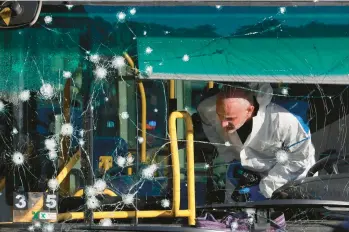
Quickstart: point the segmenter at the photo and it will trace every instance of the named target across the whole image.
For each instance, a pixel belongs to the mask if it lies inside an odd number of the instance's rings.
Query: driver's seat
[[[288,183],[275,191],[272,196],[272,199],[312,199],[335,200],[341,200],[345,201],[349,200],[349,186],[346,185],[349,181],[348,165],[349,161],[349,157],[340,155],[334,150],[328,150],[320,154],[320,159],[312,166],[308,172],[307,177],[299,180]],[[314,176],[315,173],[322,173],[318,176]],[[327,175],[322,172],[322,170],[328,173]],[[343,165],[337,165],[339,164],[345,164]]]

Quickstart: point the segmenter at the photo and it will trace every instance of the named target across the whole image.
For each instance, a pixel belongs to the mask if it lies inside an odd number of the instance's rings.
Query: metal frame
[[[169,99],[175,99],[175,80],[170,80],[169,85]]]
[[[173,209],[175,217],[180,217],[187,210],[180,210],[180,169],[178,149],[178,143],[176,125],[176,120],[179,118],[184,118],[186,127],[186,136],[187,168],[187,179],[188,195],[188,207],[189,215],[188,221],[189,225],[195,225],[196,210],[195,205],[195,184],[194,161],[194,144],[193,125],[191,117],[188,112],[176,111],[171,114],[169,120],[169,128],[171,151],[172,156],[173,176]]]
[[[146,102],[146,98],[144,86],[142,82],[140,80],[138,83],[138,86],[141,98],[141,133],[143,140],[142,144],[141,145],[141,161],[142,163],[146,162],[146,111],[147,107]]]
[[[182,112],[176,111],[171,114],[169,120],[169,128],[171,147],[171,154],[173,169],[173,197],[172,210],[158,210],[136,211],[117,211],[93,212],[93,219],[116,218],[120,219],[131,218],[144,218],[167,217],[188,217],[188,225],[195,225],[196,212],[195,201],[195,184],[194,161],[194,145],[193,126],[190,114],[186,112]],[[182,117],[185,121],[186,126],[187,156],[187,175],[188,181],[187,185],[188,195],[188,209],[184,210],[180,210],[180,167],[178,149],[178,143],[176,125],[176,120]],[[85,217],[84,212],[72,212],[68,213],[63,213],[58,215],[58,221],[62,221],[82,219]]]
[[[270,76],[272,75],[251,76],[247,75],[245,76],[241,75],[237,76],[233,75],[215,75],[207,74],[207,80],[211,81],[220,82],[232,82],[230,81],[239,82],[258,82],[277,83],[284,82],[282,83],[309,84],[335,84],[339,85],[344,84],[348,84],[348,75],[322,76],[296,76],[278,75]],[[182,74],[160,73],[154,73],[147,78],[153,80],[173,80],[177,79],[182,80],[198,81],[202,81],[205,75],[197,74]]]
[[[197,209],[204,210],[210,210],[208,209],[216,210],[220,209],[243,208],[264,209],[271,208],[284,208],[288,207],[295,208],[303,208],[301,207],[310,208],[314,208],[333,207],[340,208],[340,211],[348,211],[349,207],[349,202],[345,201],[326,200],[304,199],[274,199],[272,200],[252,202],[239,202],[227,204],[216,204],[200,206],[197,206]]]
[[[143,139],[143,143],[141,145],[141,161],[142,163],[146,162],[146,115],[147,117],[146,112],[147,108],[145,91],[143,83],[139,79],[138,84],[138,86],[141,98],[141,134]],[[135,74],[138,74],[138,70],[135,66],[134,62],[130,56],[125,52],[124,55],[125,58],[128,63],[133,70],[134,70]],[[131,170],[129,169],[128,173],[132,173],[132,168]]]
[[[276,0],[271,0],[267,1],[263,0],[207,0],[143,0],[139,1],[135,0],[110,0],[96,1],[78,0],[73,1],[68,1],[67,5],[68,4],[79,5],[92,5],[125,6],[177,6],[181,5],[186,6],[213,6],[217,5],[228,6],[296,6],[340,6],[349,5],[349,0],[322,0],[315,2],[312,0],[300,0],[296,1],[290,0],[282,0],[284,1]],[[58,3],[52,1],[51,5],[52,4],[62,4],[62,2]],[[49,6],[50,1],[46,1],[45,4]]]

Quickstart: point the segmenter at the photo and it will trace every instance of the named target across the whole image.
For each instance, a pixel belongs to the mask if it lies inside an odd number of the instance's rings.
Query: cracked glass
[[[223,228],[233,231],[251,231],[253,223],[244,221],[233,213],[246,212],[254,223],[271,223],[280,219],[279,211],[289,227],[304,229],[313,223],[336,224],[348,219],[348,173],[346,123],[349,75],[349,6],[317,6],[315,1],[312,6],[139,6],[56,5],[44,4],[38,21],[30,28],[0,31],[0,205],[2,222],[27,223],[22,227],[30,231],[54,231],[58,228],[70,229],[77,225],[99,225],[109,227],[119,225],[187,225],[210,228],[205,222],[215,222],[211,229]],[[218,221],[229,214],[231,220]],[[283,232],[287,227],[279,226]]]

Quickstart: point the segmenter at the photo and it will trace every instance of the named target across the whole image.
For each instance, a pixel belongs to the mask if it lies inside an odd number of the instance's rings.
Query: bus
[[[248,1],[184,1],[68,1],[4,1],[0,3],[0,203],[0,228],[26,229],[30,231],[91,230],[170,231],[202,230],[261,231],[280,229],[291,231],[308,227],[334,228],[348,219],[348,169],[346,128],[348,99],[349,57],[348,28],[349,10],[348,1]],[[283,185],[274,189],[271,196],[263,196],[259,186],[263,175],[254,170],[244,167],[239,156],[222,156],[222,149],[234,149],[235,145],[226,140],[213,141],[199,108],[200,104],[217,96],[227,87],[241,89],[256,96],[260,93],[269,96],[271,104],[276,104],[296,119],[309,136],[315,162],[303,178],[297,179],[290,175]],[[258,177],[257,182],[241,184],[245,173]],[[259,136],[258,141],[265,147],[271,146],[265,138]],[[277,160],[276,153],[262,154],[270,160]],[[270,92],[266,93],[252,86],[268,86]],[[214,106],[210,120],[216,120],[217,112]],[[285,152],[286,158],[292,160],[292,153]],[[291,171],[292,165],[283,168]],[[281,224],[274,225],[281,218]]]

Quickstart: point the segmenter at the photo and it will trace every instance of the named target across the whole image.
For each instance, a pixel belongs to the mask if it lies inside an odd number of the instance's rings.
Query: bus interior
[[[250,207],[262,215],[270,208],[282,208],[287,220],[295,224],[308,221],[342,221],[348,218],[348,160],[345,155],[349,144],[346,136],[349,72],[349,7],[345,5],[328,5],[315,1],[308,4],[260,5],[243,6],[231,4],[223,5],[157,5],[98,3],[86,3],[79,1],[69,3],[43,1],[41,11],[36,23],[28,27],[3,31],[4,18],[0,19],[0,205],[0,224],[17,224],[35,227],[35,222],[63,224],[67,228],[74,223],[103,225],[174,224],[195,226],[197,217],[207,212],[223,215],[229,210]],[[269,83],[273,89],[273,100],[299,116],[309,127],[317,161],[313,174],[298,182],[290,182],[277,191],[270,200],[258,201],[251,199],[241,202],[227,201],[224,175],[230,163],[217,160],[217,146],[228,146],[210,142],[204,132],[197,107],[205,99],[218,93],[223,85],[238,85],[242,83]],[[330,207],[347,207],[329,211]],[[255,220],[264,221],[266,216],[261,216]],[[6,8],[0,8],[2,17]]]

